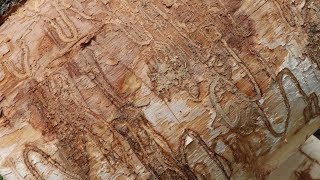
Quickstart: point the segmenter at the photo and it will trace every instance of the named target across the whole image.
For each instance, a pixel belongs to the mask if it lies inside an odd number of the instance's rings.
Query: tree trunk
[[[302,143],[320,127],[320,110],[319,106],[320,84],[320,51],[319,0],[297,0],[293,2],[284,0],[81,0],[29,0],[25,2],[17,0],[1,7],[7,7],[1,14],[4,23],[0,26],[0,93],[1,97],[0,132],[0,174],[6,179],[239,179],[264,179],[299,148]]]
[[[291,156],[283,163],[282,162],[281,166],[271,173],[271,175],[267,178],[270,180],[282,180],[286,179],[295,180],[303,180],[320,179],[320,140],[315,137],[316,136],[310,136],[306,141],[299,149],[299,151],[295,153]]]

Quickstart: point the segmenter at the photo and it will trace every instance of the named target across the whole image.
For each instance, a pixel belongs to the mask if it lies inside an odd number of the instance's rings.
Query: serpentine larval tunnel
[[[116,180],[139,179],[191,179],[237,179],[268,179],[272,180],[303,179],[320,179],[320,141],[313,134],[320,128],[320,0],[0,0],[0,179],[10,180],[23,179],[31,180],[90,179]]]

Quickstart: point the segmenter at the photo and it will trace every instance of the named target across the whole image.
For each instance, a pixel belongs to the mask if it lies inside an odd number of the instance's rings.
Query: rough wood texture
[[[0,144],[0,173],[7,179],[217,179],[262,179],[290,156],[320,125],[319,117],[320,73],[320,36],[319,15],[320,1],[313,0],[122,0],[29,0],[0,26],[0,91],[1,95]]]
[[[298,150],[298,152],[297,152],[285,161],[278,169],[271,173],[271,175],[267,178],[270,180],[282,180],[286,179],[295,180],[303,180],[320,179],[320,140],[313,136],[312,136],[307,139],[307,140]]]

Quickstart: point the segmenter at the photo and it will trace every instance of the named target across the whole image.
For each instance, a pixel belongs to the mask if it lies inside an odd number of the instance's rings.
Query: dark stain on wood
[[[9,16],[17,10],[20,6],[24,4],[27,0],[1,0],[0,3],[0,25],[2,25]]]

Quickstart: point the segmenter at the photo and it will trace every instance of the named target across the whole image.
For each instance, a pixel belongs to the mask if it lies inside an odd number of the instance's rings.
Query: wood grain
[[[140,0],[52,0],[28,0],[0,26],[0,95],[1,99],[0,138],[0,174],[9,179],[264,179],[293,153],[312,134],[320,127],[320,112],[319,101],[320,89],[319,16],[320,0],[296,0],[292,2],[284,0]]]

